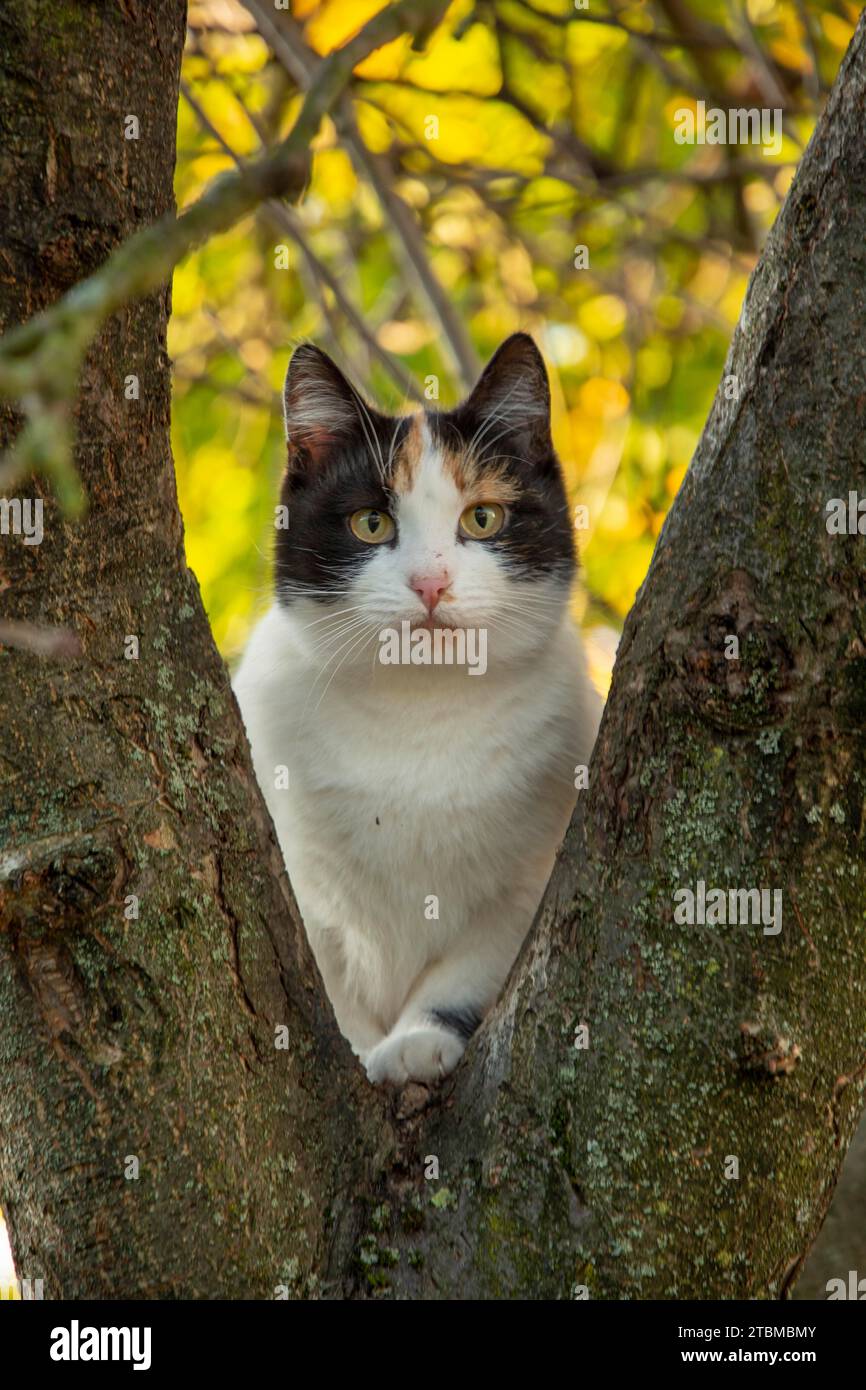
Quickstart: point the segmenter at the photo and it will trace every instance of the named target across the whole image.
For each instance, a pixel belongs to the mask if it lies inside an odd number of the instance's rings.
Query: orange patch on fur
[[[492,460],[488,463],[479,460],[476,455],[463,451],[443,450],[443,466],[449,472],[469,505],[484,502],[515,502],[520,495],[521,488],[517,480],[509,476],[506,465]]]
[[[407,493],[412,489],[422,456],[423,442],[421,425],[424,417],[419,413],[412,417],[408,431],[395,457],[392,485],[397,493]]]

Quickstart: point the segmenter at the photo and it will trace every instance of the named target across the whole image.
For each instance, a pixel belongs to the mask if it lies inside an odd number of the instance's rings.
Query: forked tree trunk
[[[862,23],[749,291],[726,371],[739,387],[719,396],[626,628],[592,770],[535,931],[502,1000],[453,1078],[434,1094],[414,1086],[395,1099],[371,1090],[334,1027],[292,902],[231,694],[183,553],[170,454],[166,294],[118,314],[90,354],[81,387],[77,456],[91,508],[84,522],[68,524],[46,498],[43,544],[2,537],[2,616],[72,628],[83,653],[63,663],[8,649],[3,653],[0,743],[0,1193],[21,1278],[41,1278],[50,1297],[269,1296],[574,1297],[777,1297],[787,1289],[822,1218],[858,1115],[866,1070],[866,945],[864,835],[866,676],[866,537],[827,534],[825,501],[865,487],[866,61]],[[5,329],[52,301],[137,226],[170,207],[183,5],[25,1],[1,19],[3,143],[0,315]],[[782,889],[782,931],[677,925],[673,894],[701,880],[710,887]],[[125,115],[139,116],[140,140],[124,140]],[[140,377],[140,400],[125,400],[126,375]]]

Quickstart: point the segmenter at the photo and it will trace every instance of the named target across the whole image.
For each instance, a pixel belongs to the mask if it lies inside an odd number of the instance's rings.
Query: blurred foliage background
[[[545,354],[552,380],[555,438],[574,500],[588,507],[589,526],[581,534],[586,592],[576,600],[591,637],[598,679],[604,686],[618,632],[645,573],[657,534],[689,462],[717,386],[750,271],[782,200],[854,27],[858,5],[795,0],[655,0],[626,4],[587,0],[456,0],[420,54],[407,37],[378,51],[358,68],[351,92],[315,141],[312,180],[298,208],[270,205],[187,260],[176,272],[169,348],[175,364],[173,441],[189,562],[199,579],[218,643],[229,661],[240,652],[253,620],[268,602],[273,507],[284,456],[279,393],[291,347],[307,337],[324,346],[377,405],[399,411],[430,375],[439,378],[441,405],[455,403],[501,338],[519,328],[532,332]],[[236,0],[192,0],[178,124],[177,200],[181,207],[199,195],[211,177],[287,133],[318,58],[346,40],[382,5],[377,0]],[[754,145],[677,144],[675,112],[706,107],[758,107],[784,111],[784,137],[777,155]]]

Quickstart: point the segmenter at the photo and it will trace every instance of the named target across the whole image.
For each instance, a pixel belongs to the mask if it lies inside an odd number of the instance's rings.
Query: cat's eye
[[[467,537],[478,540],[488,539],[501,530],[505,520],[505,512],[503,507],[497,504],[486,504],[482,503],[473,505],[465,509],[460,518],[460,531]]]
[[[355,512],[350,518],[349,523],[353,534],[360,540],[368,544],[379,544],[388,540],[393,536],[395,528],[393,520],[388,513],[376,509],[366,508]]]

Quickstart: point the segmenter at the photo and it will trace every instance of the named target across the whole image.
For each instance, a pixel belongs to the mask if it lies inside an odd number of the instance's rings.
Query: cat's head
[[[312,649],[327,657],[342,642],[346,662],[369,661],[377,633],[407,621],[416,626],[484,629],[492,661],[519,659],[546,641],[561,621],[577,563],[563,479],[550,435],[550,397],[544,362],[531,338],[520,332],[507,339],[494,355],[470,395],[458,408],[391,418],[366,405],[328,356],[312,345],[299,346],[291,360],[283,393],[289,458],[280,499],[287,509],[288,527],[277,532],[276,583],[278,601],[298,616],[298,630]]]

